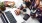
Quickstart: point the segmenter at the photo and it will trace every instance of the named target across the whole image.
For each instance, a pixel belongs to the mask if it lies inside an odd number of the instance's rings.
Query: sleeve
[[[23,8],[23,5],[21,3],[20,10],[24,9]]]
[[[25,4],[21,4],[19,8],[21,9],[19,10],[21,10],[27,6]]]
[[[21,10],[23,9],[23,5],[22,4],[17,8]]]

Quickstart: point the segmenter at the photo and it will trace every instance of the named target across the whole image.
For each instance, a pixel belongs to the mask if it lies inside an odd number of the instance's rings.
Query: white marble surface
[[[31,16],[26,22],[27,23],[40,23],[37,19],[33,19]]]
[[[3,22],[1,18],[0,16],[0,23],[4,23]]]
[[[11,12],[17,21],[17,23],[19,23],[24,22],[24,21],[23,17],[20,15],[17,16],[14,11],[15,10],[18,8],[6,8],[8,9],[4,12],[10,11],[11,11]],[[32,19],[31,17],[26,21],[25,22],[28,23],[38,23],[40,22],[36,19]],[[28,10],[28,12],[29,12],[29,11]]]
[[[21,15],[17,16],[14,12],[15,9],[16,11],[16,8],[10,10],[11,12],[17,21],[17,23],[19,23],[24,22],[24,21],[23,17]],[[32,19],[31,17],[26,21],[25,22],[28,23],[38,23],[40,22],[36,19]],[[11,11],[11,10],[12,10],[13,11]],[[28,12],[29,12],[29,11],[28,10]]]
[[[11,11],[11,12],[17,21],[17,23],[20,23],[24,21],[22,17],[20,15],[16,15],[14,12],[15,9],[16,11],[16,8],[12,9],[14,11]]]

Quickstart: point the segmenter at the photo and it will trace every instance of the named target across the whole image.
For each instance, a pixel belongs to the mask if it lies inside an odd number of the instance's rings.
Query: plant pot
[[[0,7],[1,11],[3,11],[7,8],[3,7],[5,8],[1,8]]]

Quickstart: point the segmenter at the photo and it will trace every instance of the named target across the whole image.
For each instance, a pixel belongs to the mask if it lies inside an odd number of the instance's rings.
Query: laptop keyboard
[[[11,14],[9,10],[8,12],[5,12],[6,15],[10,22],[11,23],[16,23],[16,21],[13,15],[12,16],[12,12]]]

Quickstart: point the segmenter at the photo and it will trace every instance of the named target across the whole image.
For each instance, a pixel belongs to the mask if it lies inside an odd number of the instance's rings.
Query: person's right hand
[[[20,13],[20,9],[16,9],[18,10],[15,10],[16,15],[19,15]]]

